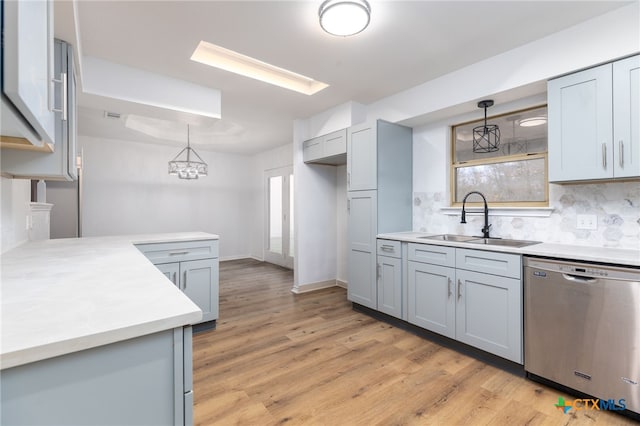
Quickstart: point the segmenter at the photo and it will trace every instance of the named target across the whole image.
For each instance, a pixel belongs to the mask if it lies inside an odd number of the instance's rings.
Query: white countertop
[[[153,265],[133,244],[218,239],[217,235],[198,232],[48,240],[26,243],[0,256],[0,291],[1,305],[0,370],[32,362],[194,323],[201,319],[202,311]]]
[[[504,252],[547,257],[565,259],[575,261],[590,261],[629,266],[640,266],[640,250],[570,245],[550,243],[541,243],[519,248],[500,246],[485,246],[472,243],[432,240],[421,238],[433,234],[422,232],[399,232],[395,233],[378,234],[377,238],[410,242],[476,249],[499,252]]]

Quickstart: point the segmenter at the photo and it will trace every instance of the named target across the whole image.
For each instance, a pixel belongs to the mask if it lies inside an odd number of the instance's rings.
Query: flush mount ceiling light
[[[169,175],[176,175],[181,179],[197,179],[201,176],[207,176],[208,172],[208,166],[195,151],[190,147],[189,132],[189,125],[188,128],[188,135],[187,139],[188,143],[187,147],[182,150],[174,159],[168,162],[168,167]]]
[[[271,84],[308,95],[312,95],[327,87],[327,84],[276,66],[261,61],[228,49],[213,44],[205,41],[200,41],[190,59],[197,62]]]
[[[369,3],[365,0],[326,0],[321,5],[319,9],[319,16],[320,24],[324,31],[330,34],[338,36],[350,36],[361,32],[367,27],[370,21],[370,17],[371,9]]]
[[[483,100],[478,103],[478,108],[484,108],[484,124],[481,126],[477,126],[473,128],[473,153],[485,153],[494,152],[499,149],[500,137],[500,131],[498,125],[492,124],[487,124],[487,108],[492,106],[495,102],[492,100]]]
[[[547,118],[543,116],[536,116],[534,117],[526,118],[519,121],[519,125],[522,127],[532,127],[542,125],[547,123]]]

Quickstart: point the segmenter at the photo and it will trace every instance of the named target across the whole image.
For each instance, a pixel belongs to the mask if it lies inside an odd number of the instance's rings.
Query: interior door
[[[265,231],[266,229],[264,255],[265,261],[292,269],[295,248],[294,243],[293,190],[294,180],[292,166],[265,171],[265,193],[266,197],[265,208]]]

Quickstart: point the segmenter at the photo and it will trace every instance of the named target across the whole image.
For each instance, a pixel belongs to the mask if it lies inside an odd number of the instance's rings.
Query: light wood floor
[[[216,329],[194,335],[194,361],[195,423],[202,425],[264,425],[287,424],[334,425],[615,425],[638,424],[629,419],[609,412],[581,411],[564,414],[555,407],[559,396],[574,399],[558,391],[514,375],[352,310],[344,289],[337,287],[299,295],[291,293],[293,275],[291,271],[252,260],[221,262],[220,269],[220,317]]]

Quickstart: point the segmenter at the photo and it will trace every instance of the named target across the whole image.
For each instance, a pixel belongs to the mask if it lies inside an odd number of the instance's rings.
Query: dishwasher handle
[[[589,283],[593,283],[599,280],[597,279],[599,278],[584,276],[576,275],[563,273],[562,275],[564,279],[570,281],[574,282]]]

